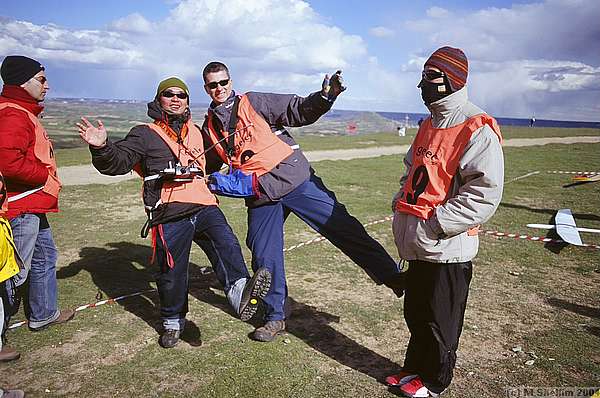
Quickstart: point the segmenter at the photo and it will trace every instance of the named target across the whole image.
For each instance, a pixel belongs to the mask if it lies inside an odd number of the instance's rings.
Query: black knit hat
[[[5,85],[20,85],[26,82],[41,71],[45,69],[38,61],[24,56],[11,55],[5,57],[0,68],[0,74]]]

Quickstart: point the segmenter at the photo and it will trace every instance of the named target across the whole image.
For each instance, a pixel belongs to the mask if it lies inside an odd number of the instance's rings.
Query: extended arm
[[[248,93],[248,96],[254,108],[270,125],[275,126],[300,127],[314,123],[317,120],[330,109],[337,96],[347,88],[343,86],[343,81],[341,77],[341,71],[337,71],[331,78],[326,74],[321,91],[315,92],[306,97],[301,97],[291,94]]]
[[[98,127],[96,127],[84,118],[82,118],[82,123],[77,124],[81,138],[90,145],[90,151],[92,155],[92,164],[100,173],[108,175],[121,175],[130,172],[137,163],[141,160],[145,153],[145,144],[141,134],[144,126],[137,126],[132,129],[124,139],[117,141],[113,143],[107,139],[107,133],[105,128],[101,121],[98,121]]]

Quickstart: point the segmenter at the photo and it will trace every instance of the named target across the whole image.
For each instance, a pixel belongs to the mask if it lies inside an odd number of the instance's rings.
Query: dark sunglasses
[[[43,85],[47,82],[47,78],[43,76],[40,76],[33,79],[37,80],[41,85]]]
[[[205,83],[205,87],[207,87],[212,90],[216,89],[218,85],[219,85],[223,87],[229,84],[230,79],[226,79],[216,82]]]
[[[444,77],[446,75],[442,72],[440,72],[432,70],[427,70],[422,72],[422,78],[428,81],[432,81],[438,78]]]
[[[178,93],[174,93],[170,91],[165,91],[163,92],[162,92],[161,96],[167,98],[171,98],[175,96],[179,98],[180,99],[186,99],[188,98],[188,94],[184,92]]]

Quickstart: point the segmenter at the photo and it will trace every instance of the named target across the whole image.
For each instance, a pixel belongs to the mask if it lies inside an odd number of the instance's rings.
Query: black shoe
[[[178,330],[170,329],[166,329],[162,335],[160,336],[159,343],[163,348],[172,348],[174,347],[178,344],[180,335],[180,331]]]
[[[285,320],[277,320],[275,321],[267,321],[265,325],[256,329],[253,334],[253,339],[264,342],[268,342],[273,341],[276,336],[281,333],[285,331]]]
[[[251,279],[246,284],[241,298],[238,312],[241,320],[244,321],[250,320],[257,311],[259,306],[259,301],[267,295],[271,285],[271,273],[265,268],[261,266],[255,273]]]

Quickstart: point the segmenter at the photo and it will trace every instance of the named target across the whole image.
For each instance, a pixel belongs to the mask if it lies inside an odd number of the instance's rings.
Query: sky
[[[469,61],[468,91],[470,100],[493,116],[600,122],[600,0],[547,0],[543,1],[469,0],[422,1],[372,0],[105,0],[101,1],[61,0],[2,0],[0,11],[0,57],[18,54],[37,59],[45,66],[51,89],[47,97],[96,98],[149,100],[153,98],[158,82],[168,76],[178,76],[189,84],[192,102],[210,102],[202,86],[202,69],[210,61],[217,60],[229,65],[236,92],[259,91],[307,95],[320,89],[324,74],[341,69],[348,89],[336,100],[336,109],[402,112],[427,112],[417,87],[424,62],[433,51],[446,45],[463,49]]]

